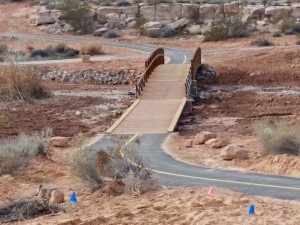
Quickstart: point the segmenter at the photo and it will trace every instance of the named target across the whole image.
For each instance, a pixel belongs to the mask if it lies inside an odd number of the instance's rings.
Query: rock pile
[[[115,85],[119,84],[130,85],[135,84],[137,80],[143,74],[135,70],[121,70],[117,72],[105,71],[107,70],[101,71],[90,69],[86,69],[78,71],[68,71],[64,69],[41,68],[37,68],[39,74],[42,79],[55,81],[58,82],[84,83],[91,83],[111,85]]]

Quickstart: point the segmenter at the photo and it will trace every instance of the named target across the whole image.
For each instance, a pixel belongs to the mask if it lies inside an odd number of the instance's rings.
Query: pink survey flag
[[[215,195],[215,191],[214,191],[213,187],[210,187],[208,193],[208,195],[213,196]]]

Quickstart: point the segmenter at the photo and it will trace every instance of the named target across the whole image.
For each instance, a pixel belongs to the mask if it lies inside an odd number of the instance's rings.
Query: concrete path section
[[[172,131],[176,126],[172,125],[176,123],[183,108],[182,106],[186,99],[185,88],[185,83],[191,66],[187,64],[165,64],[157,67],[150,77],[143,92],[140,97],[139,102],[136,103],[134,108],[130,108],[130,113],[129,113],[110,128],[107,133],[121,134],[144,133],[166,133]]]

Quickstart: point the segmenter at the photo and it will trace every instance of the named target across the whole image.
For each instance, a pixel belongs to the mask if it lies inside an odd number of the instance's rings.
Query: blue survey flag
[[[70,197],[70,201],[74,203],[77,203],[78,201],[76,195],[75,191],[74,193],[73,191]]]
[[[252,215],[255,214],[255,209],[254,204],[251,204],[249,208],[248,215]]]

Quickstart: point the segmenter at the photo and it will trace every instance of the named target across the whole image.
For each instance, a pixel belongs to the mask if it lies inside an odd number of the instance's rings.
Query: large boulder
[[[239,144],[231,144],[222,149],[220,153],[221,157],[225,160],[240,159],[248,159],[249,157],[249,150],[244,147],[246,146]]]
[[[215,13],[214,18],[219,19],[223,18],[225,17],[224,4],[216,4],[214,5]]]
[[[234,16],[238,14],[239,14],[239,1],[234,1],[230,3],[225,3],[224,5],[224,9],[225,17],[229,17]]]
[[[155,19],[155,7],[154,5],[152,6],[143,6],[140,8],[140,12],[141,16],[143,16],[146,20],[150,21],[154,21]]]
[[[50,140],[50,146],[57,147],[69,147],[69,138],[65,137],[52,137]]]
[[[98,29],[95,31],[94,31],[93,35],[96,36],[103,36],[105,32],[106,33],[109,29],[107,28],[103,28],[105,27]]]
[[[193,141],[194,146],[195,145],[198,145],[203,144],[210,139],[215,138],[218,136],[214,133],[207,131],[202,131],[196,135]]]
[[[106,14],[105,17],[107,20],[115,21],[119,21],[120,19],[119,14],[117,13],[108,13],[110,14]]]
[[[183,18],[181,19],[180,19],[172,23],[168,24],[169,27],[174,30],[179,29],[185,26],[189,23],[188,19],[184,18]]]
[[[265,9],[264,5],[248,5],[245,7],[243,7],[243,20],[245,20],[245,21],[249,19],[261,20],[265,18]]]
[[[292,8],[289,6],[269,6],[271,7],[266,7],[265,9],[265,13],[266,17],[271,18],[269,19],[273,19],[282,16],[280,15],[289,14],[292,12]]]
[[[177,19],[182,18],[182,4],[174,3],[175,4],[171,4],[171,18],[179,18]]]
[[[128,7],[124,7],[120,8],[121,12],[123,13],[128,17],[136,17],[138,12],[138,6],[130,6]]]
[[[50,204],[60,204],[64,202],[65,196],[64,192],[60,191],[62,190],[56,189],[52,191],[51,190],[49,201]]]
[[[193,25],[191,26],[187,29],[189,33],[193,35],[200,34],[201,34],[202,29],[200,25]]]
[[[182,4],[182,17],[187,18],[185,19],[198,20],[199,16],[199,5],[193,4]]]
[[[162,27],[162,24],[158,21],[151,21],[153,22],[149,22],[143,25],[142,28],[146,30],[160,28]]]
[[[157,4],[156,7],[155,16],[155,20],[161,21],[165,20],[169,20],[173,19],[171,15],[171,4],[166,4],[162,3],[164,4]]]
[[[37,18],[36,16],[36,26],[49,24],[53,24],[57,21],[55,19],[50,16],[50,11],[40,11],[38,14]]]
[[[199,12],[199,16],[200,20],[204,22],[204,23],[208,23],[213,21],[214,20],[215,12],[215,5],[211,4],[206,4],[202,6],[200,6]]]
[[[295,18],[300,18],[300,3],[296,3],[298,4],[292,4],[291,9],[292,7],[292,11],[291,15]]]

